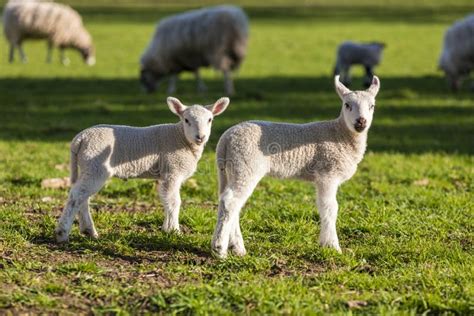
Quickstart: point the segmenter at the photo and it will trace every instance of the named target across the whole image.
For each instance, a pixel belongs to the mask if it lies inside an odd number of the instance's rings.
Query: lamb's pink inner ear
[[[372,81],[371,85],[368,89],[369,92],[375,96],[376,96],[379,90],[380,86],[380,81],[378,77],[374,75]]]
[[[212,107],[211,113],[212,112],[214,116],[216,116],[222,113],[227,107],[229,103],[230,102],[228,98],[220,98]]]
[[[181,104],[178,103],[173,101],[172,104],[173,102],[173,106],[176,112],[176,113],[181,115],[182,114],[184,109],[183,108],[181,105]]]
[[[168,104],[173,112],[178,115],[182,115],[185,109],[185,107],[178,99],[171,97],[167,98]]]

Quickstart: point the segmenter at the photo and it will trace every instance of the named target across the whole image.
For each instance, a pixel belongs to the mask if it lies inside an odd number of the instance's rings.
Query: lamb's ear
[[[181,103],[181,101],[176,98],[170,96],[170,97],[167,98],[167,103],[171,111],[178,116],[181,116],[186,109],[187,107]]]
[[[372,82],[370,86],[366,91],[370,93],[375,97],[377,94],[379,90],[380,86],[380,81],[378,77],[374,75],[372,81]]]
[[[342,100],[343,98],[344,100],[344,95],[349,93],[352,91],[343,85],[339,80],[340,76],[338,75],[336,75],[334,80],[336,91]]]
[[[226,97],[222,97],[213,104],[211,105],[206,106],[207,109],[212,112],[214,116],[217,116],[221,114],[225,111],[228,106],[230,102],[230,99]]]

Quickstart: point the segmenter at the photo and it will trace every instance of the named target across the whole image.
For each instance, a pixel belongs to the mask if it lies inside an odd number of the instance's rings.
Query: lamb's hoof
[[[330,242],[320,242],[320,245],[323,247],[330,248],[335,250],[339,253],[342,253],[342,251],[338,243]]]
[[[233,246],[231,250],[234,255],[241,257],[245,256],[247,253],[245,247],[241,247]]]
[[[82,230],[81,231],[81,232],[83,235],[88,237],[92,239],[98,239],[99,235],[98,234],[95,230],[87,228]]]
[[[67,243],[69,241],[69,237],[67,233],[64,229],[57,229],[55,230],[56,242],[59,243]]]
[[[225,250],[220,246],[218,246],[212,245],[212,256],[218,259],[223,259],[227,258],[227,251]]]
[[[162,229],[163,232],[170,234],[181,234],[181,232],[179,226],[177,227],[170,227],[163,225],[161,229]]]

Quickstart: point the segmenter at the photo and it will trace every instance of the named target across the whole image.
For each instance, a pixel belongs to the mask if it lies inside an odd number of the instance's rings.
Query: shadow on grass
[[[140,233],[134,232],[129,234],[117,235],[117,233],[104,234],[96,241],[83,236],[72,235],[68,244],[57,244],[52,235],[41,235],[35,236],[30,240],[33,244],[45,246],[51,250],[58,250],[73,254],[78,254],[86,252],[91,253],[95,253],[105,256],[122,260],[131,264],[145,261],[156,262],[171,262],[176,261],[193,263],[206,261],[212,259],[209,249],[204,250],[193,242],[190,238],[173,234],[155,233]],[[117,240],[120,240],[121,247],[117,247]],[[123,251],[124,246],[129,249]],[[130,247],[133,250],[131,255]]]
[[[355,5],[347,4],[336,4],[322,5],[318,4],[300,5],[273,5],[269,4],[256,6],[249,6],[243,7],[251,22],[270,22],[274,21],[280,23],[290,21],[294,22],[307,21],[319,23],[325,23],[330,22],[342,24],[364,21],[371,21],[379,23],[391,23],[395,22],[410,23],[451,23],[456,19],[462,17],[468,12],[472,11],[472,6],[462,5],[446,5],[430,6],[414,4],[410,6],[384,5]],[[154,5],[139,6],[131,4],[123,6],[89,5],[76,7],[87,22],[134,23],[148,23],[153,24],[163,17],[189,10],[202,7],[203,3],[194,3],[167,5],[162,5],[158,3]]]
[[[148,95],[142,93],[135,78],[118,79],[74,78],[38,79],[20,78],[0,78],[0,140],[68,141],[82,129],[99,123],[122,124],[143,126],[176,121],[176,117],[171,113],[165,103],[164,86],[158,94]],[[441,77],[390,77],[382,79],[382,88],[378,98],[376,114],[369,138],[369,150],[410,153],[431,152],[443,152],[474,153],[474,131],[472,95],[466,91],[456,95],[449,93]],[[340,111],[340,102],[333,89],[331,77],[289,77],[237,78],[236,83],[238,92],[226,113],[215,120],[209,148],[214,148],[220,135],[230,126],[242,121],[256,119],[280,121],[303,122],[332,119],[338,116]],[[195,81],[183,79],[178,88],[178,96],[186,103],[210,103],[222,95],[222,80],[208,80],[210,92],[204,95],[195,94]]]

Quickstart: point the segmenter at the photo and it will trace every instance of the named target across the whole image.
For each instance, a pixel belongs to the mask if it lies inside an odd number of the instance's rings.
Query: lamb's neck
[[[338,129],[342,132],[340,134],[343,142],[349,146],[352,150],[361,160],[365,152],[367,144],[367,139],[368,131],[367,129],[360,133],[356,133],[350,130],[347,126],[342,115],[334,122],[338,125]]]
[[[184,132],[184,126],[182,122],[181,121],[173,125],[176,131],[175,135],[176,135],[177,142],[184,147],[189,149],[193,154],[198,160],[201,156],[204,148],[204,144],[200,146],[193,143],[190,143],[187,139]]]

